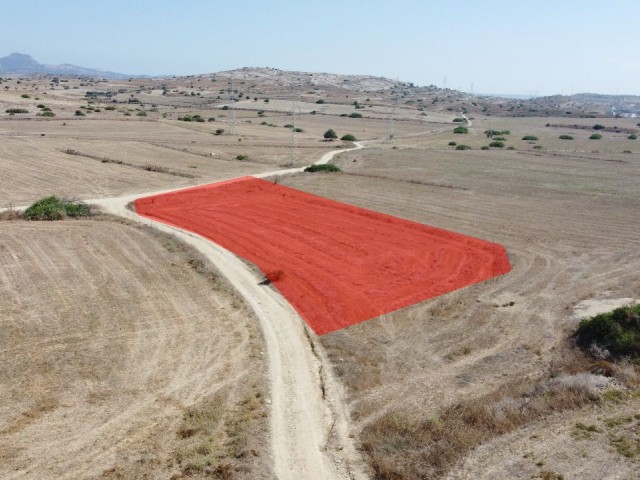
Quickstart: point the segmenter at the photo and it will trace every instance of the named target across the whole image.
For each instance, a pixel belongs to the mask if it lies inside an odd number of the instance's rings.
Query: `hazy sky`
[[[317,72],[379,75],[423,85],[445,86],[477,93],[547,94],[588,92],[640,94],[640,0],[577,1],[571,0],[456,0],[312,0],[206,0],[88,0],[82,1],[60,0],[0,0],[0,12],[3,19],[0,31],[0,57],[15,52],[30,54],[41,63],[69,63],[133,74],[196,74],[250,66]]]

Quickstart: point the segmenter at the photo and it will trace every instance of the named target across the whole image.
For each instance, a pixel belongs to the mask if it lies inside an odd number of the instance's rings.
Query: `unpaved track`
[[[340,383],[335,380],[322,349],[299,316],[274,289],[260,284],[261,280],[234,254],[193,233],[139,217],[125,206],[141,194],[117,198],[90,200],[109,213],[152,225],[160,230],[174,234],[200,251],[225,275],[233,286],[245,299],[259,318],[264,334],[270,379],[272,447],[275,473],[280,480],[316,479],[321,480],[367,478],[363,465],[349,435],[348,417]],[[302,171],[304,169],[288,169],[259,175],[260,177],[280,175]],[[328,152],[316,163],[326,163],[345,149]],[[354,149],[364,148],[362,142],[356,142]]]

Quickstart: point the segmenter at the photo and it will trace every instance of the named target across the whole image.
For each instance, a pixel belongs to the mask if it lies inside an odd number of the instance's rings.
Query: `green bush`
[[[332,129],[328,129],[323,135],[324,138],[328,140],[333,140],[337,138],[338,138],[336,132]]]
[[[346,141],[355,141],[357,140],[355,136],[349,133],[341,137],[341,140]]]
[[[22,217],[29,220],[59,220],[68,217],[73,217],[88,216],[91,214],[89,206],[81,202],[75,201],[71,201],[60,199],[54,196],[50,196],[42,199],[36,202],[26,209]]]
[[[482,145],[481,150],[488,150],[490,149],[489,146],[485,146],[487,145],[483,146]]]
[[[25,99],[31,98],[29,94],[24,93],[24,94],[21,95],[22,98],[27,98]]]
[[[577,344],[583,348],[589,348],[593,345],[606,350],[614,357],[630,356],[636,358],[640,356],[640,304],[632,307],[624,307],[616,309],[611,312],[600,314],[581,321],[576,334]]]
[[[505,146],[504,142],[500,141],[492,141],[491,143],[490,141],[489,147],[499,148],[503,148]]]
[[[638,138],[637,135],[633,134],[630,134],[627,138],[627,139],[632,140],[636,140]]]
[[[75,112],[75,116],[85,116],[85,114],[80,110],[76,110]]]
[[[236,159],[241,161],[246,160],[248,159],[248,155],[242,154],[235,156]]]
[[[294,131],[298,133],[301,133],[305,131],[301,128],[299,127],[295,127],[297,128],[294,128]]]
[[[597,133],[594,133],[588,138],[592,140],[597,140],[602,139],[602,135]]]
[[[110,111],[114,111],[115,109],[115,107],[113,106],[107,106],[106,105],[105,110]]]
[[[602,130],[606,128],[606,127],[600,124],[595,124],[593,127],[594,130]]]
[[[148,114],[144,111],[140,111],[136,114],[137,116],[146,117],[147,115]]]
[[[39,114],[39,116],[46,117],[55,117],[55,113],[54,113],[51,111],[43,111],[43,112]]]
[[[455,123],[464,123],[467,121],[463,118],[461,117],[457,117],[453,119],[454,124]]]
[[[29,113],[28,110],[19,108],[11,108],[6,110],[6,113],[8,113],[12,115],[15,114],[24,114]]]
[[[494,136],[501,135],[508,135],[511,133],[510,130],[496,130],[488,129],[490,130],[485,130],[484,132],[487,138],[490,138]]]
[[[340,168],[335,165],[331,164],[320,164],[318,165],[314,164],[304,169],[306,170],[303,171],[312,173],[319,172],[341,172]]]
[[[564,134],[562,135],[561,135],[557,138],[564,140],[573,140],[573,137],[569,135]]]
[[[295,126],[292,124],[286,124],[285,123],[284,128],[292,129]]]
[[[362,118],[362,114],[355,112],[352,113],[348,115],[350,116],[348,117],[353,118]]]
[[[37,105],[37,108],[43,109],[47,107],[43,104],[41,103]]]
[[[456,146],[457,144],[457,142],[453,141],[451,141],[447,144],[450,146]]]
[[[468,132],[468,127],[458,126],[453,131],[454,134],[467,134]]]
[[[540,150],[544,148],[540,145],[536,145],[532,148]]]
[[[314,103],[319,104],[324,104],[325,102],[325,100],[321,99],[318,100]]]
[[[461,144],[456,146],[456,150],[467,150],[471,149],[471,147],[467,145]]]
[[[219,128],[215,130],[215,135],[222,135],[224,133],[224,129],[220,128]]]
[[[531,135],[527,135],[522,137],[522,140],[529,141],[537,141],[538,139],[538,137]]]

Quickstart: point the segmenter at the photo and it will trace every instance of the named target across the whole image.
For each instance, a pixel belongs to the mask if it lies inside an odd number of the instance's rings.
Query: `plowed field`
[[[195,232],[221,245],[258,266],[317,334],[325,334],[407,306],[509,272],[510,265],[503,247],[493,243],[330,200],[254,178],[248,177],[234,181],[224,182],[141,199],[135,202],[136,211],[141,215]]]

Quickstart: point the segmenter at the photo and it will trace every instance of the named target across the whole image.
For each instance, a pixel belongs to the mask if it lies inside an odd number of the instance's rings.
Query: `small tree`
[[[324,133],[323,137],[327,140],[329,140],[331,141],[337,138],[338,138],[336,133],[333,129],[329,129]]]
[[[355,136],[352,134],[348,133],[341,137],[341,140],[346,141],[355,141],[357,140]]]

